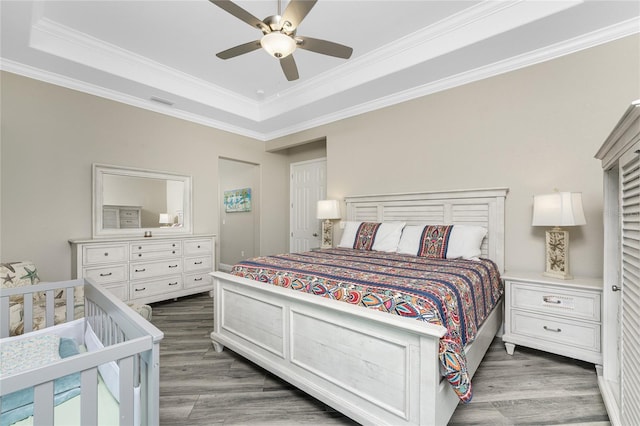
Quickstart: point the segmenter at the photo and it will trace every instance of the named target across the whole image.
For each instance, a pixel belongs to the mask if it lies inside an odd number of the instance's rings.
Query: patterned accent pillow
[[[355,239],[353,246],[354,249],[365,250],[371,250],[373,246],[375,240],[376,234],[381,224],[379,223],[368,222],[364,222],[360,224]]]
[[[444,259],[446,257],[449,240],[453,227],[453,225],[429,225],[424,227],[420,240],[419,249],[417,255],[421,257],[436,258]]]
[[[0,270],[1,288],[13,288],[38,284],[40,281],[37,270],[33,262],[27,261],[20,262],[2,263],[0,266]],[[22,301],[22,296],[10,296],[10,304],[21,303]],[[35,293],[35,301],[42,299],[44,296],[39,293]]]

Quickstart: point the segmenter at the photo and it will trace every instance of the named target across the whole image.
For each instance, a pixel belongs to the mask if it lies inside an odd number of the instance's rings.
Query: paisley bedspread
[[[344,249],[329,249],[309,252],[255,258],[240,262],[230,271],[234,275],[297,290],[443,326],[448,330],[440,342],[439,355],[445,377],[463,402],[469,402],[472,397],[471,381],[466,366],[465,345],[473,341],[478,329],[490,313],[502,294],[503,289],[497,266],[490,260],[437,259],[371,251]]]

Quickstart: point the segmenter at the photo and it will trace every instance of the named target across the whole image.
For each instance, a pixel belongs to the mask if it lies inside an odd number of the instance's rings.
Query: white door
[[[316,216],[317,201],[325,199],[326,195],[326,158],[301,162],[291,164],[290,199],[291,203],[290,220],[290,252],[294,253],[306,251],[320,246],[321,223]]]

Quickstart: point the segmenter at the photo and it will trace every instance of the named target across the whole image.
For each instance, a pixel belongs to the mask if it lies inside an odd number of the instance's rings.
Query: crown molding
[[[358,115],[378,109],[390,106],[480,80],[533,65],[635,34],[640,32],[640,18],[634,18],[609,27],[525,54],[443,79],[347,108],[271,132],[258,132],[245,127],[235,126],[224,122],[174,108],[101,87],[13,61],[0,57],[0,69],[31,78],[126,104],[247,137],[264,142]]]
[[[433,82],[347,108],[300,123],[265,134],[263,138],[267,141],[299,132],[330,123],[425,96],[491,77],[520,69],[603,44],[640,32],[640,18],[634,18],[612,26],[559,43],[499,62],[455,75]]]
[[[31,26],[30,43],[31,47],[56,56],[142,84],[147,85],[178,96],[255,121],[261,120],[257,102],[226,89],[154,61],[46,18],[40,18]]]
[[[340,92],[359,86],[445,54],[525,24],[580,4],[583,0],[545,2],[516,1],[502,2],[484,2],[461,11],[445,20],[437,22],[364,55],[353,59],[329,71],[280,93],[278,97],[272,96],[264,100],[262,116],[263,120],[281,115]]]
[[[6,59],[0,57],[0,70],[20,75],[69,89],[111,100],[132,106],[203,125],[261,141],[265,140],[263,134],[243,127],[231,125],[227,123],[167,106],[148,100],[142,99],[81,81]]]

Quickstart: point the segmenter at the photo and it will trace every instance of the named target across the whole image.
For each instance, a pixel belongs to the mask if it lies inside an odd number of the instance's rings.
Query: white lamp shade
[[[279,32],[274,31],[263,36],[260,42],[262,47],[271,55],[277,58],[283,58],[291,54],[296,48],[296,43],[293,38]]]
[[[172,223],[172,221],[169,214],[167,213],[160,213],[159,218],[159,223],[162,224],[168,224]]]
[[[337,219],[341,218],[340,213],[340,208],[338,200],[320,200],[317,204],[317,219]]]
[[[561,192],[534,196],[534,209],[533,213],[532,226],[570,226],[585,225],[586,221],[583,210],[581,193]]]

